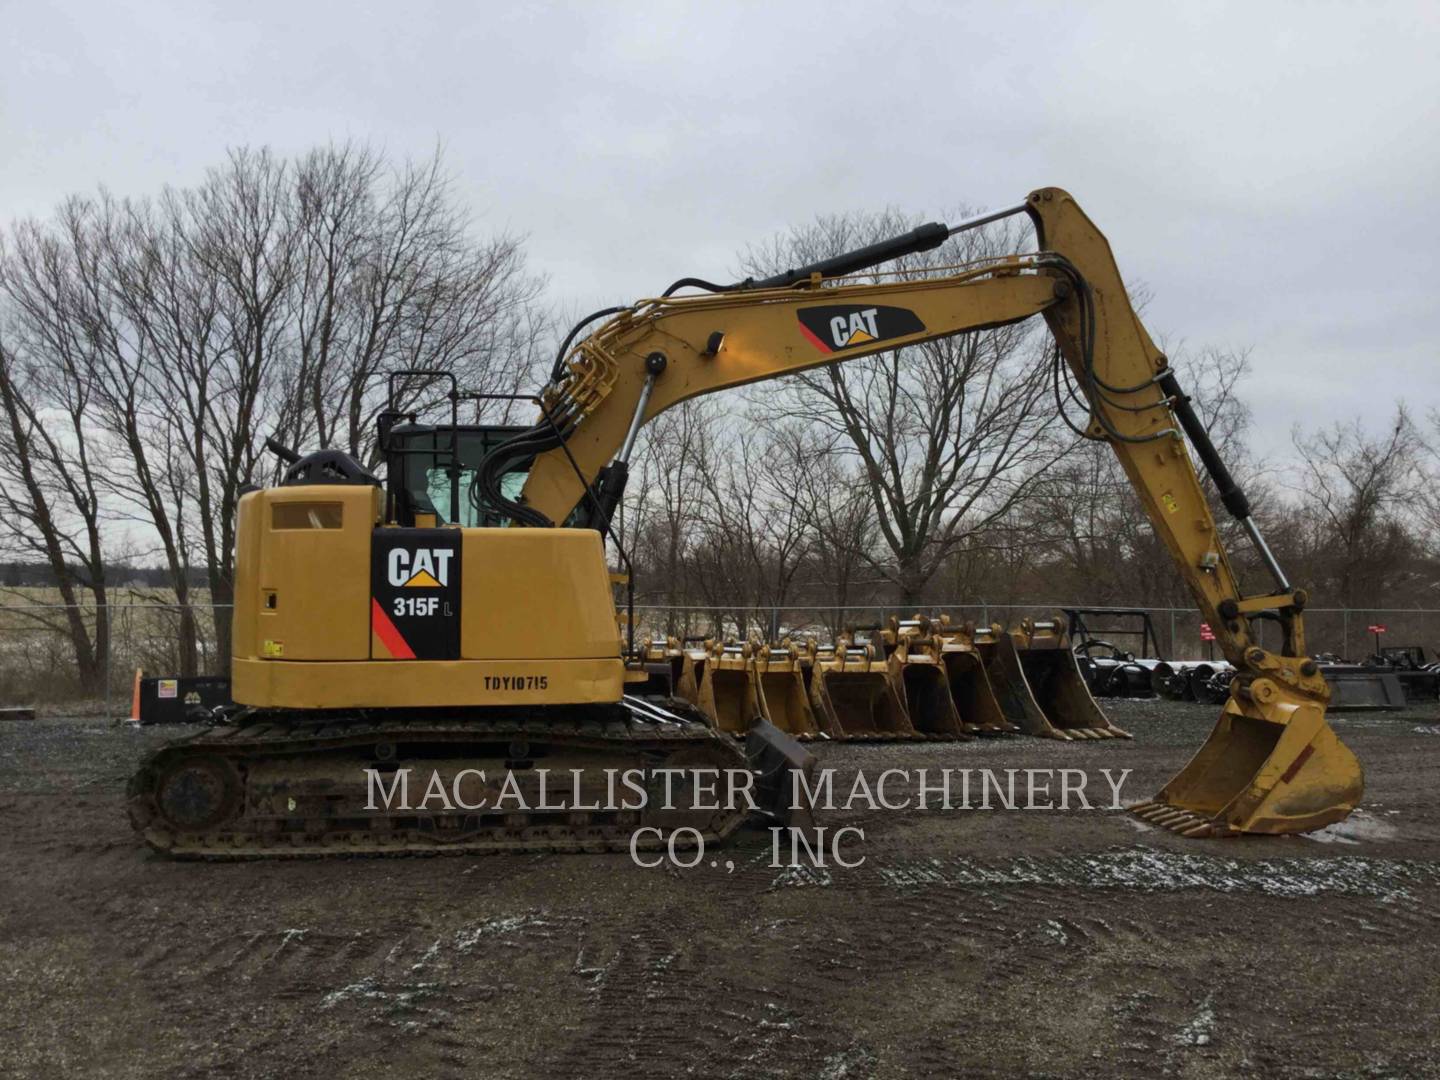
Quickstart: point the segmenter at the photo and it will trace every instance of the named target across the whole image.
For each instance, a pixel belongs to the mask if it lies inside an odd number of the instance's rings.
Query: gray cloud
[[[1068,187],[1109,235],[1124,272],[1154,290],[1146,321],[1171,340],[1253,347],[1256,370],[1247,395],[1271,422],[1261,446],[1283,448],[1290,426],[1361,415],[1377,423],[1401,397],[1419,410],[1440,404],[1435,388],[1437,193],[1440,9],[1432,4],[1059,5],[658,3],[625,5],[289,4],[11,4],[2,5],[10,50],[0,72],[0,211],[7,217],[46,213],[60,196],[104,184],[124,195],[192,182],[231,145],[252,142],[291,152],[326,139],[365,139],[396,154],[426,155],[439,141],[480,224],[527,233],[533,262],[550,275],[555,298],[579,307],[653,292],[682,273],[723,274],[744,245],[817,213],[894,205],[912,211],[1014,201],[1041,183]]]

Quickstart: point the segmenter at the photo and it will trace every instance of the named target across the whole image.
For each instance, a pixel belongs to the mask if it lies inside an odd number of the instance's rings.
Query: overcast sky
[[[1440,403],[1436,380],[1440,227],[1440,4],[1173,4],[663,3],[648,4],[272,3],[65,3],[0,0],[6,44],[0,78],[0,216],[44,215],[62,195],[103,185],[124,196],[193,183],[234,144],[266,144],[288,154],[328,140],[364,139],[398,156],[428,154],[439,141],[480,226],[521,232],[558,301],[578,308],[651,294],[681,274],[724,275],[744,246],[818,213],[887,207],[934,214],[957,204],[1004,206],[1042,184],[1067,187],[1109,237],[1125,277],[1154,291],[1146,320],[1157,337],[1255,350],[1247,397],[1267,424],[1261,447],[1283,450],[1291,426],[1361,416],[1378,426],[1402,398],[1419,413]]]

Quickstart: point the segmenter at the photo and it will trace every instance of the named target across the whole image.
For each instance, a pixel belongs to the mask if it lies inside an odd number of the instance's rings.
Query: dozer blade
[[[1363,791],[1363,772],[1356,758],[1325,721],[1323,706],[1312,701],[1275,703],[1265,706],[1245,705],[1232,696],[1206,742],[1180,773],[1164,786],[1154,800],[1129,808],[1142,819],[1188,837],[1228,836],[1241,833],[1282,834],[1310,831],[1344,819],[1356,807]]]
[[[817,764],[816,759],[795,740],[769,722],[761,719],[752,726],[746,737],[745,752],[750,768],[755,775],[755,800],[759,810],[779,824],[803,830],[811,829],[814,825],[812,804],[807,786],[796,782],[796,773],[810,781]]]

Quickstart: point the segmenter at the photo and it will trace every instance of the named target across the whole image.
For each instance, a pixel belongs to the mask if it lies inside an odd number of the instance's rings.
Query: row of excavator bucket
[[[720,729],[741,735],[760,717],[798,739],[901,740],[962,740],[981,735],[1019,732],[1061,740],[1130,737],[1111,723],[1093,699],[1058,622],[1026,620],[1017,628],[957,626],[942,618],[891,619],[886,627],[840,636],[833,644],[675,641],[652,641],[646,657],[651,689],[689,701]]]

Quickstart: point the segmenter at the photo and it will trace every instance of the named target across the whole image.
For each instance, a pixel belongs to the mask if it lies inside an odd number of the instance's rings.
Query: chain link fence
[[[87,683],[78,664],[70,624],[74,614],[93,643],[100,620],[96,607],[40,603],[0,603],[0,705],[94,702],[112,716],[128,710],[133,678],[137,668],[154,675],[180,674],[185,668],[182,644],[187,610],[194,630],[195,675],[227,675],[229,658],[221,654],[215,619],[230,619],[229,605],[181,605],[138,601],[108,606],[109,647]],[[729,606],[720,609],[636,605],[636,642],[668,637],[769,638],[800,634],[827,641],[842,632],[882,625],[893,615],[948,615],[953,622],[1011,625],[1026,617],[1045,618],[1084,604],[1039,602],[1026,604],[920,604],[903,610],[896,605],[759,607]],[[1377,636],[1370,627],[1383,626],[1380,645],[1422,645],[1431,659],[1440,659],[1440,609],[1366,609],[1310,608],[1305,611],[1308,653],[1330,653],[1359,662],[1376,650]],[[1088,609],[1101,613],[1140,609],[1149,613],[1161,653],[1167,658],[1192,659],[1213,656],[1213,643],[1202,642],[1200,620],[1194,609],[1138,606],[1126,610],[1109,606]],[[1122,648],[1140,652],[1140,638],[1110,633],[1098,633]],[[1264,644],[1278,647],[1278,628],[1256,623]],[[1099,614],[1088,619],[1093,629],[1125,622]]]

